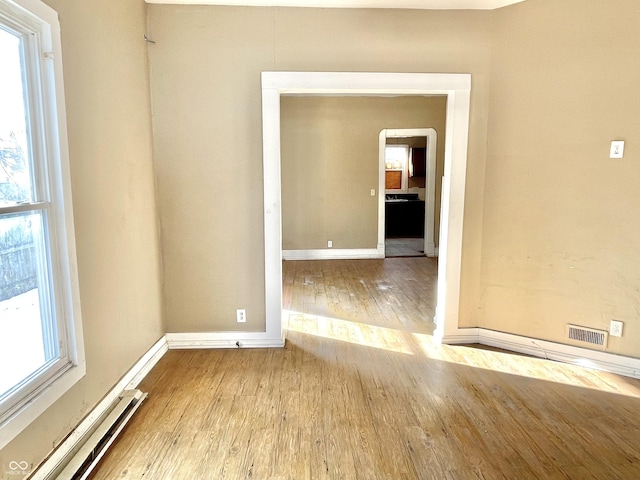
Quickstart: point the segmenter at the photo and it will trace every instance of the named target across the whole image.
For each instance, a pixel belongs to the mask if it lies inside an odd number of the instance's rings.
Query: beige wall
[[[632,0],[615,2],[530,0],[494,12],[307,9],[153,5],[149,7],[149,29],[158,42],[151,51],[155,138],[165,273],[165,314],[169,331],[236,330],[235,308],[248,308],[247,331],[264,329],[260,70],[471,72],[472,98],[462,261],[460,326],[476,326],[563,342],[566,321],[604,328],[612,317],[628,322],[624,339],[611,339],[610,351],[640,356],[637,345],[638,274],[632,271],[638,256],[635,240],[640,226],[631,212],[638,199],[633,140],[637,135],[638,69],[633,61],[638,10]],[[613,164],[607,157],[609,140],[627,139],[627,157]],[[325,245],[327,232],[317,232],[319,249]],[[370,245],[371,232],[356,245]]]
[[[434,128],[439,136],[437,149],[438,171],[436,177],[440,178],[443,172],[446,110],[446,97],[281,97],[282,223],[284,249],[321,249],[327,247],[327,240],[333,240],[333,248],[376,248],[378,237],[378,197],[369,195],[372,188],[378,193],[379,169],[379,134],[383,128]]]
[[[159,5],[148,6],[150,33],[156,42],[150,50],[158,197],[162,227],[165,315],[169,332],[238,330],[234,310],[246,307],[248,320],[242,327],[250,331],[264,330],[264,266],[260,72],[266,70],[430,72],[469,72],[474,75],[465,230],[465,260],[462,291],[464,315],[468,315],[476,303],[480,263],[479,251],[484,171],[490,54],[490,12],[227,7]],[[371,187],[367,181],[366,196]]]
[[[119,379],[162,335],[158,235],[155,207],[146,45],[142,38],[145,31],[145,5],[142,0],[48,1],[58,11],[61,23],[73,198],[87,369],[86,377],[0,452],[0,475],[3,479],[9,461],[26,461],[37,464],[110,389]]]
[[[607,351],[640,357],[640,155],[640,63],[636,61],[640,42],[640,8],[636,0],[604,2],[597,0],[530,0],[495,13],[482,250],[482,288],[480,325],[488,328],[563,342],[567,322],[606,330],[612,317],[626,322],[623,338],[611,338]],[[625,159],[609,160],[609,142],[617,139],[626,140]]]

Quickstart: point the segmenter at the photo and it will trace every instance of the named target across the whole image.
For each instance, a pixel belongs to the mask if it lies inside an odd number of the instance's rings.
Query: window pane
[[[405,146],[386,146],[385,151],[385,165],[387,169],[403,169],[405,165],[407,158],[407,154],[408,148]]]
[[[22,41],[20,37],[0,28],[0,85],[0,206],[33,201],[33,196],[30,169],[30,153],[27,140],[29,135],[28,120],[25,113],[26,93],[23,87],[23,80]]]
[[[42,223],[44,214],[37,212],[29,212],[24,214],[0,215],[0,365],[12,367],[0,369],[0,398],[50,361],[58,358],[57,329],[50,309],[47,267],[44,252],[45,237],[43,233]]]

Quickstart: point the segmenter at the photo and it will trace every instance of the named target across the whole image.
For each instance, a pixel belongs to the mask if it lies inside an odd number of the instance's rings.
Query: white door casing
[[[437,304],[434,336],[439,339],[446,335],[455,334],[458,330],[462,241],[469,121],[471,74],[324,72],[262,72],[263,168],[264,202],[265,288],[266,338],[283,339],[282,321],[282,234],[280,136],[280,97],[284,95],[314,96],[320,95],[367,96],[406,95],[447,95],[445,152],[440,227]],[[384,201],[384,185],[382,176],[381,185],[378,190],[379,197]]]
[[[425,216],[424,239],[424,254],[430,257],[436,256],[435,241],[435,197],[437,132],[432,128],[417,128],[413,129],[383,129],[379,136],[379,179],[379,192],[385,192],[385,150],[387,138],[427,137],[427,153],[426,164],[427,170],[425,190]],[[385,196],[381,193],[379,197],[378,220],[378,250],[382,249],[384,257],[385,227]]]

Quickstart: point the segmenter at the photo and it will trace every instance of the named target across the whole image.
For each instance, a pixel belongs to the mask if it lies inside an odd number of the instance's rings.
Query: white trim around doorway
[[[425,190],[425,216],[424,239],[424,252],[426,256],[431,257],[437,256],[435,241],[435,223],[436,169],[437,131],[432,128],[415,128],[413,129],[382,129],[379,135],[379,192],[385,191],[385,150],[387,138],[426,137],[427,141],[427,153],[426,164],[427,170]],[[385,239],[386,212],[385,207],[385,195],[380,195],[378,211],[378,245],[384,245]]]
[[[325,95],[367,96],[408,95],[447,95],[445,161],[441,206],[437,304],[435,321],[437,326],[434,336],[439,339],[458,331],[462,242],[470,106],[471,74],[407,73],[319,72],[262,72],[263,167],[264,205],[265,291],[266,338],[282,339],[282,221],[281,198],[280,125],[280,98],[286,95],[312,96]],[[378,191],[378,195],[385,195],[383,188]]]

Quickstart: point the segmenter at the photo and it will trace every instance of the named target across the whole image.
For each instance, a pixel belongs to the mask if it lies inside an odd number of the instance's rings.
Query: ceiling
[[[274,6],[297,7],[340,8],[393,8],[416,9],[494,9],[521,2],[525,0],[146,0],[147,3],[178,4],[217,5],[252,6]]]

